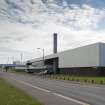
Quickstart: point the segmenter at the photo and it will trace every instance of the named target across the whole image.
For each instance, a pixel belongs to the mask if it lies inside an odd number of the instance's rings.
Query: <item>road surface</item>
[[[69,82],[65,81],[51,80],[47,79],[43,79],[39,77],[26,74],[18,74],[12,73],[0,72],[0,76],[4,78],[13,84],[22,89],[32,96],[36,98],[45,105],[78,105],[105,105],[105,86],[97,85],[92,85],[80,84],[76,84]]]

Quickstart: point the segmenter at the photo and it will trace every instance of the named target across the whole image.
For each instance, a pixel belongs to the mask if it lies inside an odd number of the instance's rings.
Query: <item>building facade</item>
[[[38,71],[38,68],[43,70],[47,69],[49,72],[58,73],[63,73],[72,75],[76,75],[80,76],[78,75],[89,76],[104,76],[105,74],[105,43],[97,43],[93,44],[77,48],[73,49],[72,49],[58,53],[52,54],[44,57],[44,67],[42,63],[42,58],[39,58],[31,60],[30,61],[34,67],[33,72],[35,72],[35,67]]]

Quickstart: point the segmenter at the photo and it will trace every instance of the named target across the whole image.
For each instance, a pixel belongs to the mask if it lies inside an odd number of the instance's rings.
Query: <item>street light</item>
[[[14,56],[12,56],[12,57],[11,60],[12,58],[12,63],[14,63]]]
[[[37,48],[38,50],[42,50],[43,54],[43,67],[44,65],[44,47],[43,49],[41,48]]]
[[[22,63],[23,57],[23,53],[21,53],[20,55],[21,61],[21,65]]]
[[[9,56],[7,59],[7,64],[9,64]]]

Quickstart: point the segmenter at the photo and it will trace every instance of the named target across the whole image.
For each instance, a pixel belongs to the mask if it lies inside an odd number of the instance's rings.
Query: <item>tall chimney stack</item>
[[[53,36],[53,45],[54,43],[53,48],[53,53],[57,53],[57,33],[54,33]]]

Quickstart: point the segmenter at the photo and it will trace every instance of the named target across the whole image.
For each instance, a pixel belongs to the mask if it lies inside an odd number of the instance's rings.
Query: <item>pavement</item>
[[[80,84],[79,84],[63,81],[54,80],[44,79],[34,75],[24,74],[20,74],[5,72],[0,72],[0,76],[17,87],[21,89],[26,92],[26,93],[39,100],[44,105],[105,105],[105,86],[99,85]]]

